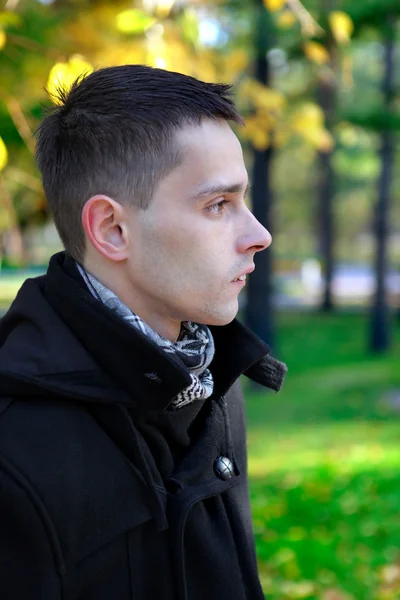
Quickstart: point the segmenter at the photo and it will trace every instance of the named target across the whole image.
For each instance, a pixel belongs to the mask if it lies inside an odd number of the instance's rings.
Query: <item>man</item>
[[[240,144],[227,122],[242,121],[229,97],[229,86],[204,83],[183,75],[142,66],[130,65],[99,70],[75,83],[70,91],[60,93],[60,103],[44,120],[38,132],[37,156],[45,192],[66,251],[51,257],[47,275],[26,281],[0,326],[0,589],[3,600],[255,600],[264,598],[257,573],[247,485],[243,400],[237,382],[242,373],[277,391],[286,367],[269,356],[267,346],[235,320],[239,293],[253,267],[254,254],[269,247],[271,236],[249,211],[244,201],[248,180]]]

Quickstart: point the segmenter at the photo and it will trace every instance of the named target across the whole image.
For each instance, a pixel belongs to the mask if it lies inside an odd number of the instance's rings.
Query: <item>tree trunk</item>
[[[320,310],[324,312],[331,312],[334,307],[332,292],[334,261],[334,221],[333,206],[335,191],[334,173],[332,163],[333,151],[318,153],[318,172],[319,176],[317,193],[318,213],[317,222],[318,226],[319,254],[322,266],[323,278],[323,289]],[[330,58],[330,69],[322,71],[317,90],[317,100],[324,113],[326,128],[332,135],[335,118],[337,86],[336,79],[336,46],[331,33],[329,31],[326,45]],[[331,0],[325,0],[325,11],[334,10]]]
[[[394,158],[394,136],[388,125],[382,134],[380,154],[381,160],[381,172],[378,185],[378,198],[375,210],[374,229],[376,244],[375,275],[375,292],[371,309],[370,348],[372,352],[382,352],[388,349],[390,344],[389,310],[385,282],[388,270],[387,247],[387,239],[389,215],[390,191],[393,174]],[[385,46],[385,70],[382,88],[384,99],[384,110],[389,113],[394,95],[394,18],[388,22]]]
[[[273,306],[272,259],[271,249],[269,249],[257,253],[254,258],[256,268],[249,278],[247,294],[247,309],[246,320],[248,325],[257,335],[271,346],[274,346],[275,342],[273,316]],[[253,182],[252,203],[253,212],[258,221],[271,232],[271,219],[270,215],[272,199],[270,176],[270,168],[273,150],[270,148],[264,151],[254,150],[254,158],[252,178]]]
[[[322,265],[323,277],[323,289],[321,301],[320,310],[324,312],[331,312],[334,307],[332,293],[332,289],[334,262],[334,225],[333,204],[335,191],[334,174],[332,163],[333,151],[328,152],[319,152],[318,160],[319,166],[319,177],[317,194],[318,210],[318,225],[319,253]],[[334,85],[324,82],[320,84],[319,96],[320,104],[324,111],[326,120],[327,129],[331,131],[331,119],[328,115],[333,112],[335,103],[334,92],[335,94]]]
[[[273,314],[272,254],[270,248],[261,252],[257,252],[254,258],[256,268],[254,273],[250,275],[247,290],[246,323],[260,338],[273,347],[275,342]],[[271,177],[271,164],[274,150],[270,147],[265,150],[253,149],[252,188],[252,209],[255,216],[265,228],[271,231],[271,212],[272,200]],[[270,81],[269,68],[267,57],[267,52],[270,42],[271,32],[268,13],[263,4],[262,0],[257,0],[255,40],[256,38],[255,78],[262,84],[269,85]]]

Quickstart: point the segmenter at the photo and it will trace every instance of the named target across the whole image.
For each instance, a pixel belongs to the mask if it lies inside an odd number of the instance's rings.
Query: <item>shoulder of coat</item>
[[[56,533],[67,566],[72,566],[111,540],[151,519],[151,514],[147,506],[144,484],[120,450],[85,408],[77,403],[45,400],[8,400],[1,398],[0,403],[0,459],[11,465],[42,502]],[[2,476],[0,466],[0,482]]]

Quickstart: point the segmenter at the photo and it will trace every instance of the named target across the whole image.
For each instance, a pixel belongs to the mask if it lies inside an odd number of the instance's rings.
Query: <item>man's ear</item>
[[[90,198],[85,204],[82,213],[82,224],[88,240],[96,250],[106,258],[115,262],[119,262],[126,259],[128,255],[129,237],[129,232],[125,208],[119,203],[107,196],[101,195],[97,195]]]

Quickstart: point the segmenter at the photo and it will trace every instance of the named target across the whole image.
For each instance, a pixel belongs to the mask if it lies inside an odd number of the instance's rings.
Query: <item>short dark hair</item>
[[[85,251],[85,238],[81,220],[82,209],[86,201],[95,194],[105,194],[122,203],[132,202],[142,209],[147,208],[156,186],[182,159],[179,149],[174,144],[174,131],[188,123],[200,123],[204,118],[231,120],[239,123],[243,121],[230,97],[231,85],[207,83],[182,74],[141,65],[125,65],[100,69],[77,79],[69,91],[58,90],[59,104],[49,111],[37,131],[37,146],[36,155],[45,193],[60,237],[67,251],[77,260],[82,263]]]

